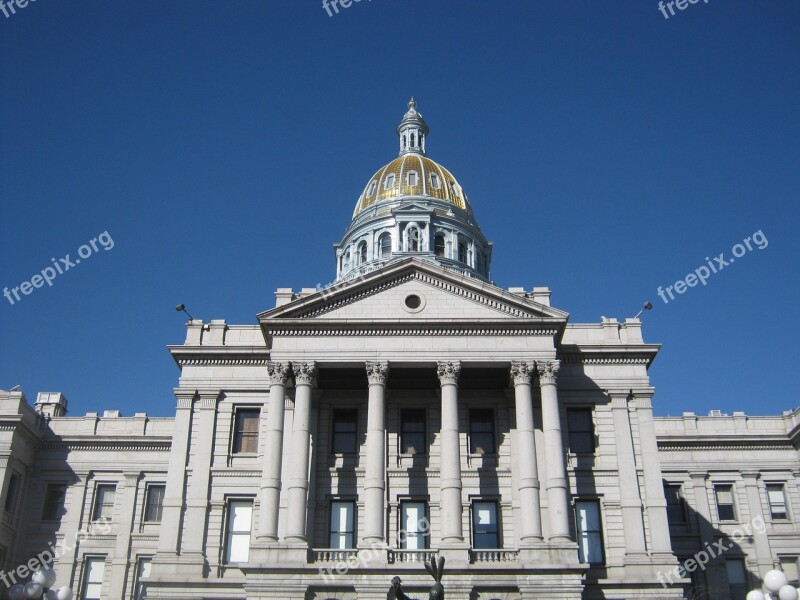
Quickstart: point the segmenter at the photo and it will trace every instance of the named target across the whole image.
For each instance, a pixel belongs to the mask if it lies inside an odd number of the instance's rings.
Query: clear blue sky
[[[14,287],[106,230],[115,246],[96,253],[13,305],[0,295],[0,389],[20,383],[31,401],[38,391],[64,391],[73,415],[113,408],[172,416],[179,373],[165,347],[183,341],[185,319],[173,307],[183,301],[196,318],[251,324],[258,312],[273,306],[276,287],[308,287],[333,280],[333,246],[348,224],[358,195],[373,172],[397,154],[395,128],[413,94],[430,126],[429,155],[452,170],[468,192],[484,232],[495,244],[492,279],[500,286],[550,286],[554,305],[570,313],[572,322],[599,322],[600,316],[631,317],[648,298],[655,308],[644,315],[644,339],[665,345],[651,370],[657,414],[704,413],[713,408],[761,414],[796,408],[798,260],[800,167],[800,4],[795,0],[708,0],[665,19],[654,0],[579,1],[365,0],[330,18],[317,0],[182,0],[159,2],[36,0],[0,22],[2,115],[0,119],[1,287]],[[668,286],[760,229],[768,248],[752,251],[666,305],[656,294],[657,286]]]

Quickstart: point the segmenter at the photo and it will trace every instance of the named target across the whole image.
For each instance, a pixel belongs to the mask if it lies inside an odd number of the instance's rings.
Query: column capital
[[[457,385],[461,369],[461,365],[460,361],[438,361],[437,366],[437,374],[441,385]]]
[[[294,375],[296,385],[305,385],[312,386],[318,371],[315,362],[307,362],[305,363],[292,363],[292,368]]]
[[[275,362],[269,361],[267,364],[267,370],[272,384],[286,385],[286,384],[291,373],[291,369],[289,363],[283,362]]]
[[[538,372],[540,385],[556,385],[557,374],[560,367],[560,360],[553,360],[551,361],[536,361],[536,368]]]
[[[515,385],[524,384],[530,384],[533,376],[536,370],[535,363],[532,361],[512,361],[510,371],[512,380]]]
[[[182,388],[174,388],[173,391],[177,399],[176,409],[191,409],[196,393],[196,389]]]
[[[375,384],[385,385],[388,379],[389,369],[388,362],[366,361],[366,370],[368,379],[370,385]]]
[[[216,410],[218,402],[221,396],[221,390],[214,390],[211,389],[207,390],[198,390],[198,394],[200,401],[198,404],[199,408],[203,409]]]

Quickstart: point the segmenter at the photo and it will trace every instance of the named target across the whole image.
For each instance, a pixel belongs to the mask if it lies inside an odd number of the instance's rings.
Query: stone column
[[[513,361],[511,365],[511,376],[513,380],[515,392],[516,422],[516,436],[518,464],[517,484],[521,516],[520,540],[525,545],[543,541],[539,492],[540,488],[534,432],[534,417],[531,390],[531,379],[535,369],[533,362]]]
[[[125,598],[125,583],[128,579],[128,571],[130,551],[131,534],[134,526],[134,516],[138,503],[137,499],[138,485],[142,472],[125,472],[122,484],[117,485],[115,500],[117,504],[121,505],[118,514],[117,532],[113,555],[110,559],[110,582],[108,594],[108,598]]]
[[[296,386],[291,449],[291,462],[289,469],[287,486],[288,492],[288,509],[286,535],[287,542],[307,545],[306,526],[307,521],[310,453],[311,390],[317,373],[315,362],[292,364]]]
[[[191,471],[192,475],[186,502],[186,521],[184,554],[204,556],[204,545],[210,498],[210,476],[215,436],[215,429],[217,406],[220,396],[220,390],[198,390],[200,399],[196,406],[197,410],[197,439],[202,441],[194,450],[191,457]]]
[[[367,446],[366,467],[364,489],[365,505],[364,543],[385,543],[385,507],[386,471],[385,388],[388,375],[388,362],[367,362],[366,367],[369,385]]]
[[[755,471],[742,471],[741,474],[743,478],[751,520],[747,524],[753,532],[753,540],[756,552],[756,557],[759,567],[759,573],[762,578],[773,566],[773,561],[777,559],[773,557],[765,526],[766,522],[759,487],[759,473]]]
[[[260,512],[257,539],[267,543],[274,543],[278,541],[278,527],[282,469],[286,387],[290,371],[288,363],[268,362],[267,368],[270,379],[270,393],[266,417],[266,436],[263,460],[263,469],[260,487]]]
[[[610,391],[611,402],[616,442],[621,507],[623,519],[623,527],[626,541],[627,555],[645,555],[646,551],[644,528],[642,514],[642,504],[639,488],[638,474],[635,459],[628,405],[629,391]]]
[[[442,545],[460,545],[464,543],[462,520],[462,490],[459,427],[458,388],[457,384],[461,368],[459,361],[439,362],[437,371],[441,386],[442,399],[441,403],[440,458],[440,502]]]
[[[645,505],[650,531],[651,551],[658,554],[671,555],[672,551],[665,497],[653,415],[651,398],[652,390],[645,393],[635,392],[636,415],[638,420],[641,452],[641,462],[644,473]]]
[[[557,360],[551,361],[537,361],[536,366],[538,371],[541,394],[543,427],[547,468],[547,479],[546,484],[551,541],[570,541],[568,491],[564,451],[561,433],[560,412],[556,383],[557,373],[561,363]]]
[[[699,533],[701,543],[707,542],[712,543],[715,539],[715,530],[712,524],[707,484],[707,473],[703,471],[690,471],[689,475],[691,478],[694,497],[693,508],[696,512],[697,530],[691,533]],[[718,589],[723,589],[723,582],[721,576],[721,569],[725,569],[723,564],[716,566],[712,565],[703,573],[699,577],[703,589],[699,592]]]
[[[185,497],[186,471],[188,461],[189,443],[192,426],[192,411],[194,399],[196,394],[195,390],[179,388],[173,390],[177,398],[177,402],[167,476],[159,540],[158,554],[177,555],[180,548],[181,531],[183,520],[183,509]]]

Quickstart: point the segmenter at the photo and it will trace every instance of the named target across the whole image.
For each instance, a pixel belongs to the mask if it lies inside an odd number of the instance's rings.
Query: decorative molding
[[[385,385],[387,381],[389,373],[389,369],[388,362],[384,362],[366,361],[366,369],[368,380],[370,385],[375,384]]]
[[[530,384],[533,376],[536,371],[535,363],[532,361],[512,361],[510,371],[512,380],[515,385],[524,384]]]
[[[540,385],[556,385],[557,376],[560,366],[560,360],[554,360],[552,361],[536,361],[536,368],[538,372]]]
[[[459,361],[437,361],[437,375],[442,386],[447,385],[457,385],[461,369],[461,365]]]
[[[220,469],[211,469],[212,475],[216,478],[261,478],[262,470],[242,470]]]
[[[291,373],[291,368],[289,364],[284,362],[277,362],[267,361],[266,366],[272,384],[286,385]]]
[[[175,357],[180,366],[265,366],[269,364],[269,357],[226,358],[222,357],[187,358]]]
[[[507,324],[490,323],[484,324],[472,322],[465,323],[461,326],[450,323],[421,323],[417,322],[401,323],[394,322],[385,324],[381,323],[350,325],[336,323],[324,324],[316,324],[318,328],[301,329],[276,321],[273,328],[273,322],[266,322],[264,325],[270,336],[320,337],[357,336],[482,336],[492,335],[513,336],[529,336],[533,335],[551,337],[557,334],[558,330],[552,327],[552,323],[534,323],[522,324],[512,321]]]
[[[128,451],[169,452],[171,448],[171,441],[143,441],[139,442],[135,441],[113,440],[104,441],[90,440],[65,440],[47,440],[41,443],[39,447],[40,450],[51,451],[76,450],[85,451]]]
[[[652,358],[648,357],[623,355],[612,356],[593,354],[582,354],[578,355],[574,354],[565,354],[559,353],[560,360],[566,364],[596,365],[600,364],[605,365],[640,364],[647,365],[651,362]]]
[[[295,385],[305,385],[312,386],[317,373],[317,368],[315,362],[308,362],[306,363],[292,363],[292,369],[294,373],[295,381]]]

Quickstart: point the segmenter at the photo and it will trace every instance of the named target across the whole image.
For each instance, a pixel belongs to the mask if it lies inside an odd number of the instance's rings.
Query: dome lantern
[[[416,100],[412,97],[408,104],[408,110],[401,121],[396,130],[400,140],[400,156],[411,153],[420,154],[424,156],[426,154],[425,147],[426,140],[429,130],[428,126],[421,114],[416,110]]]

